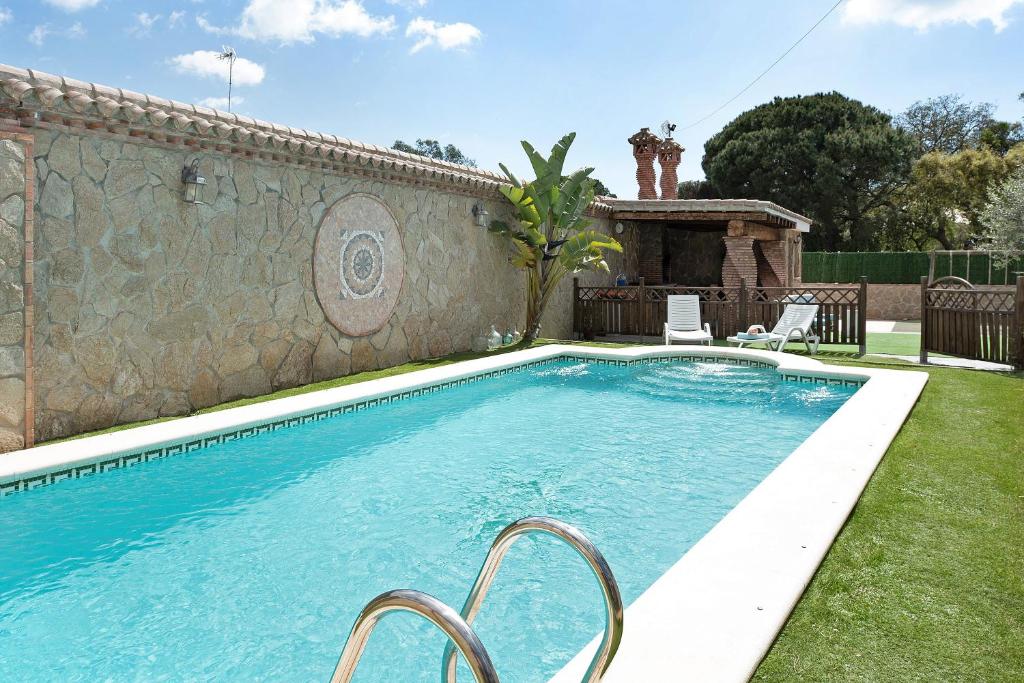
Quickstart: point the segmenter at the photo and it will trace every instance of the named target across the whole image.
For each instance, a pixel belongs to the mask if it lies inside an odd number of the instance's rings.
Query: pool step
[[[389,591],[371,600],[356,619],[330,683],[348,683],[353,675],[373,628],[386,613],[397,610],[410,611],[430,620],[449,637],[442,659],[442,683],[457,683],[457,651],[462,653],[472,670],[477,683],[498,683],[498,678],[486,650],[471,626],[508,550],[521,537],[535,533],[550,535],[567,543],[585,560],[601,586],[606,610],[606,623],[601,643],[581,683],[598,683],[614,658],[622,637],[624,609],[619,588],[609,565],[595,545],[578,529],[564,522],[548,517],[526,517],[510,524],[499,533],[489,551],[460,614],[432,596],[413,590]]]

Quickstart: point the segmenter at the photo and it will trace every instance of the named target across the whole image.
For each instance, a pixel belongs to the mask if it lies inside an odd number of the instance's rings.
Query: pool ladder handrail
[[[468,663],[477,683],[501,683],[489,656],[481,641],[469,625],[455,610],[434,597],[416,590],[400,589],[385,592],[371,600],[364,608],[355,621],[331,679],[331,683],[350,683],[371,633],[379,622],[387,613],[395,611],[408,611],[419,615],[430,621],[447,635],[449,646],[457,647]]]
[[[497,536],[491,547],[461,612],[462,619],[471,627],[486,595],[494,580],[506,554],[515,541],[523,536],[535,533],[547,534],[565,542],[585,560],[599,582],[603,594],[606,610],[606,623],[601,643],[580,683],[598,683],[615,656],[622,638],[624,609],[619,588],[609,565],[599,550],[580,530],[564,522],[548,517],[533,516],[520,519],[504,528]],[[442,683],[457,683],[457,656],[452,640],[446,644],[442,662]]]

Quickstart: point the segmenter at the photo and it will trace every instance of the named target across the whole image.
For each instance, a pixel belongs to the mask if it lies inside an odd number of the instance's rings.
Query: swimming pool
[[[353,619],[366,601],[387,588],[416,587],[460,607],[493,536],[510,521],[529,514],[549,515],[577,525],[593,539],[614,568],[627,604],[637,597],[852,395],[856,387],[784,381],[774,369],[700,361],[659,361],[622,365],[568,359],[527,366],[518,371],[244,439],[215,444],[187,454],[4,498],[0,548],[0,680],[327,680]],[[475,625],[505,681],[543,681],[553,674],[604,625],[599,590],[578,558],[557,542],[535,537],[514,547]],[[437,633],[408,616],[386,620],[373,637],[355,680],[436,681],[443,641]]]

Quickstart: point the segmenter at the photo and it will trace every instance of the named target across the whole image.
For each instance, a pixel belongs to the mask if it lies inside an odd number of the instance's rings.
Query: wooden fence
[[[844,286],[747,287],[743,281],[739,288],[672,286],[646,286],[642,277],[638,285],[605,287],[580,286],[578,279],[574,279],[573,331],[578,337],[589,338],[599,335],[661,337],[667,316],[667,296],[681,294],[696,294],[700,297],[702,322],[710,323],[713,337],[720,340],[746,329],[752,324],[761,324],[770,329],[776,324],[790,297],[803,296],[819,305],[815,328],[823,343],[857,345],[863,355],[866,351],[867,280],[863,277],[858,285]]]
[[[1024,276],[1018,276],[1015,287],[976,287],[957,277],[945,277],[930,283],[927,277],[921,277],[922,324],[920,361],[926,363],[929,352],[944,354],[1009,365],[1019,369],[1024,368]]]

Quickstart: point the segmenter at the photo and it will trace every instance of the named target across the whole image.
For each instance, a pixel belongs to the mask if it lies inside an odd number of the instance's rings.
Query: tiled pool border
[[[20,478],[4,479],[0,469],[0,498],[69,480],[91,476],[172,456],[193,452],[209,446],[334,417],[453,388],[526,370],[549,362],[564,361],[624,366],[674,362],[724,363],[741,366],[763,368],[776,368],[778,364],[750,357],[674,350],[669,353],[637,358],[607,358],[585,353],[565,351],[541,359],[516,362],[507,366],[449,380],[442,380],[422,386],[397,390],[391,393],[361,400],[357,398],[334,406],[233,429],[200,435],[188,440],[122,453],[59,469],[49,469],[35,473],[27,472]],[[779,371],[780,380],[784,381],[851,386],[861,386],[865,378],[836,377],[784,371]],[[63,442],[67,444],[81,443],[81,439]],[[375,381],[370,381],[349,386],[357,386]],[[5,456],[0,455],[1,466]]]

